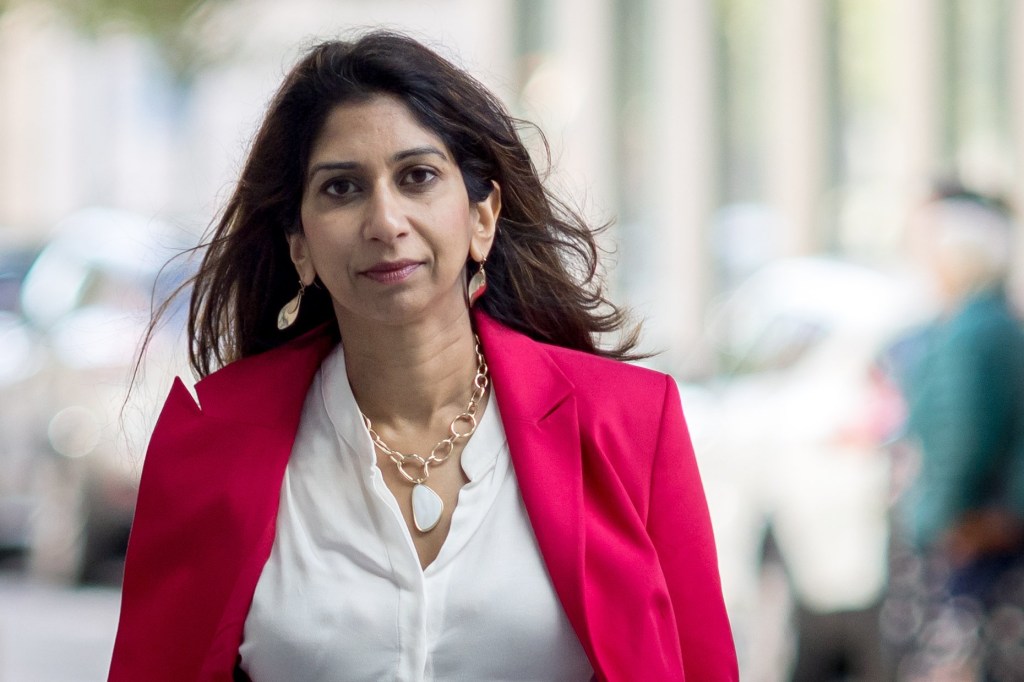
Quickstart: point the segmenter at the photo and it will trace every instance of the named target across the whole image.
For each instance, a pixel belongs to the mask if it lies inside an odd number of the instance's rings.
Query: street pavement
[[[106,679],[117,621],[120,598],[119,591],[113,587],[70,588],[34,583],[13,572],[1,572],[0,577],[0,682],[101,682]]]

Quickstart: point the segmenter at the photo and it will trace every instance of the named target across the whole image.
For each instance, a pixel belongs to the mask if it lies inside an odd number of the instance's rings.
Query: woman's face
[[[481,204],[470,203],[459,168],[440,137],[418,123],[404,104],[394,97],[382,95],[360,103],[339,105],[329,114],[311,150],[300,211],[302,232],[289,237],[291,257],[303,282],[309,285],[317,274],[330,293],[340,327],[368,322],[398,325],[434,318],[445,323],[465,313],[464,272],[467,255],[478,261],[486,256],[493,240],[500,203],[498,186]]]

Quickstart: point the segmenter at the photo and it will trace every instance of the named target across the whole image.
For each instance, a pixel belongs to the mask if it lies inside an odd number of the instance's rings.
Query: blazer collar
[[[542,352],[537,342],[522,334],[502,325],[483,312],[474,312],[474,324],[484,349],[489,369],[495,380],[495,392],[499,399],[503,414],[509,409],[514,418],[538,422],[572,394],[573,385],[546,352]]]

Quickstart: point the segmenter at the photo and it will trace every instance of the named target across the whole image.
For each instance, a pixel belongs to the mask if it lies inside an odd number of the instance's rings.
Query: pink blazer
[[[715,548],[706,503],[675,384],[664,374],[533,341],[481,314],[475,320],[489,366],[523,500],[558,597],[600,680],[714,682],[738,679],[736,656],[722,597]],[[196,384],[201,409],[179,380],[174,384],[149,444],[127,558],[120,620],[109,679],[114,682],[231,681],[236,664],[243,626],[258,578],[272,548],[280,489],[307,389],[335,339],[325,331],[314,331],[280,348],[235,362]]]

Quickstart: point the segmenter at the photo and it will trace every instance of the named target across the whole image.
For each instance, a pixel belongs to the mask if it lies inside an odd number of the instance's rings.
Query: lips
[[[412,275],[423,263],[411,260],[399,260],[397,261],[387,261],[378,263],[360,273],[362,275],[376,282],[387,284],[392,284],[402,282]]]

